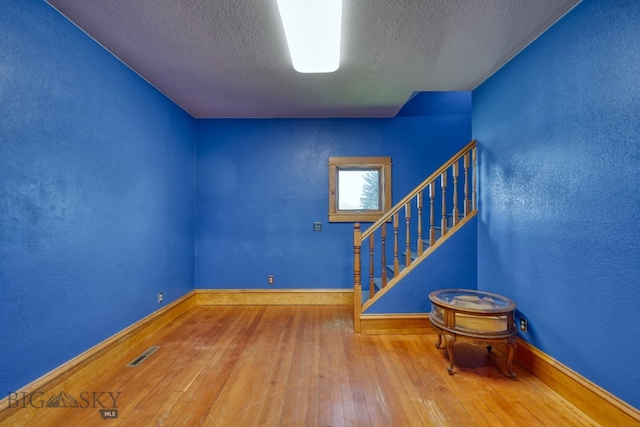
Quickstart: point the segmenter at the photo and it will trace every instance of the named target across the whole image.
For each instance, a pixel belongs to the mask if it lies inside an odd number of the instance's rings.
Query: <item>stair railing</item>
[[[360,315],[414,267],[432,252],[477,212],[477,179],[476,140],[472,140],[374,223],[363,232],[360,223],[354,224],[354,327],[359,332]],[[368,255],[365,259],[365,268],[368,263],[368,276],[365,281],[367,288],[363,299],[361,245],[368,239]],[[392,238],[393,258],[391,263],[387,263],[388,235]],[[423,224],[428,226],[428,237],[423,237]],[[425,210],[424,202],[429,204]],[[391,226],[391,233],[386,229]],[[411,212],[415,209],[415,215]],[[403,248],[401,241],[403,236]]]

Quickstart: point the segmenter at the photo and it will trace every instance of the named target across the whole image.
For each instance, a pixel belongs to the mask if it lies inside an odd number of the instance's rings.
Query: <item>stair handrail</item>
[[[361,241],[366,238],[398,212],[414,197],[437,179],[441,174],[464,156],[468,152],[475,148],[476,144],[476,139],[473,139],[446,162],[396,204],[361,234]],[[476,206],[476,198],[474,193],[472,198],[474,210]]]

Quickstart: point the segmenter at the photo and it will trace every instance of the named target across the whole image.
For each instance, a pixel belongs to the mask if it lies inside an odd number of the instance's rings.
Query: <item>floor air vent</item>
[[[145,351],[139,356],[134,360],[127,365],[127,367],[133,367],[137,366],[141,363],[152,354],[160,348],[159,346],[152,346]]]

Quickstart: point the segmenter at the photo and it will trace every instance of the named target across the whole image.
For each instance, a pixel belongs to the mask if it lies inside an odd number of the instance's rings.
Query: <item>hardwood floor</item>
[[[355,335],[352,330],[352,308],[348,306],[219,306],[194,308],[122,357],[120,361],[104,368],[103,372],[75,389],[60,389],[88,408],[41,408],[28,426],[376,426],[585,426],[598,425],[516,364],[516,382],[504,376],[504,355],[498,352],[489,353],[482,347],[457,343],[455,375],[448,375],[446,351],[434,347],[436,335]],[[161,348],[136,367],[125,366],[153,344]],[[117,418],[103,419],[100,410],[117,409]]]

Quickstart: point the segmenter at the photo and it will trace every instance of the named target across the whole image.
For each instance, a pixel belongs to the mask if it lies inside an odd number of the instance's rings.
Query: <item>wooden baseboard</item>
[[[623,426],[640,425],[640,411],[593,383],[523,340],[518,339],[518,348],[516,354],[516,362],[599,424],[603,426]]]
[[[431,326],[428,314],[418,313],[416,314],[372,314],[370,315],[364,314],[360,316],[360,328],[359,333],[372,335],[377,334],[433,334],[435,333]]]
[[[322,290],[314,289],[270,290],[210,289],[196,289],[195,296],[196,305],[308,305],[353,305],[353,290],[337,289],[328,289]]]
[[[16,392],[16,396],[30,395],[35,392],[45,395],[60,389],[69,390],[73,389],[75,385],[87,380],[96,375],[102,370],[104,366],[120,358],[124,354],[195,306],[195,292],[192,291],[182,297],[170,303],[65,363],[32,382]],[[22,407],[18,405],[9,405],[9,395],[0,401],[0,423],[11,417],[11,425],[21,425],[37,415],[38,408]]]

